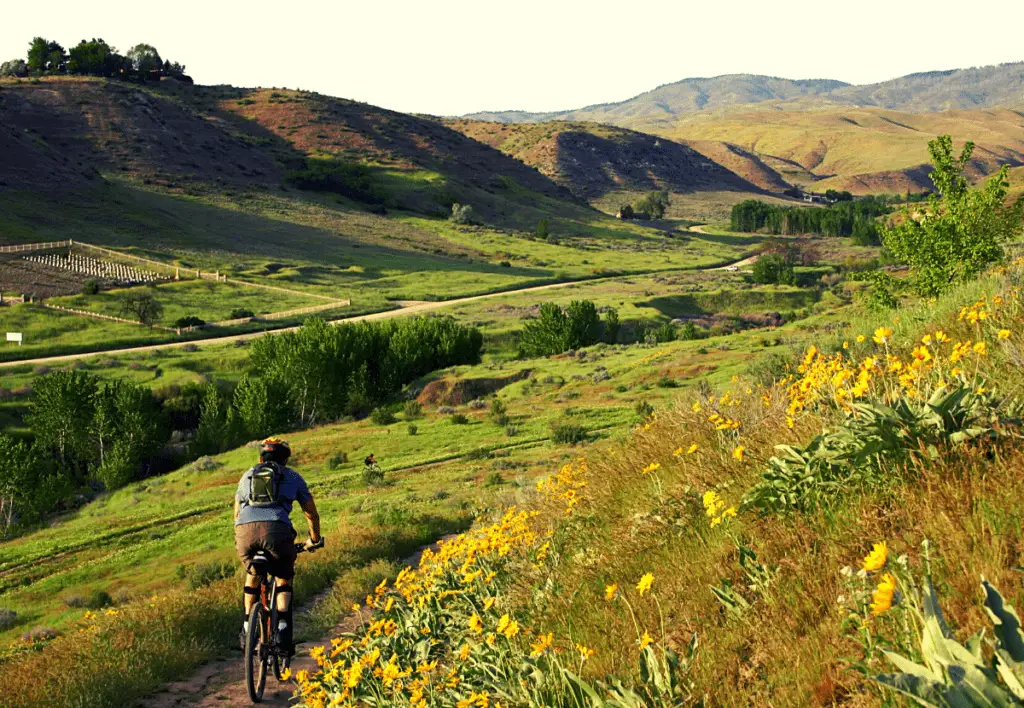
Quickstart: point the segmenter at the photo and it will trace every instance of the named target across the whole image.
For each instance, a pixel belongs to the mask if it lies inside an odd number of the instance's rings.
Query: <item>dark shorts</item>
[[[243,564],[249,572],[252,556],[259,550],[266,551],[271,559],[269,571],[273,576],[284,579],[291,579],[294,574],[294,567],[297,555],[294,546],[296,533],[292,526],[286,523],[260,521],[235,526],[236,549]]]

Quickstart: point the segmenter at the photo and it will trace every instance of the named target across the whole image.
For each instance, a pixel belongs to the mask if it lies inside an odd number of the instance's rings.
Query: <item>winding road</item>
[[[356,322],[380,320],[425,313],[448,307],[511,295],[550,290],[622,277],[637,277],[645,273],[635,273],[628,276],[612,276],[608,278],[586,279],[560,282],[522,288],[516,288],[479,295],[440,301],[400,301],[397,308],[374,313],[332,320],[333,325]],[[258,338],[266,335],[297,330],[299,326],[282,328],[196,340],[190,340],[116,349],[111,349],[0,362],[0,369],[26,365],[50,364],[76,360],[97,356],[109,356],[142,353],[158,350],[178,348],[190,345],[199,346],[230,343]],[[756,260],[755,255],[724,266],[712,268],[700,268],[694,270],[722,271],[745,266]]]

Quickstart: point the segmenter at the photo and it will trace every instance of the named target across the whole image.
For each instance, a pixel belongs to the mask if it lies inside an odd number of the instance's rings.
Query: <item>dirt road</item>
[[[369,314],[334,320],[330,324],[337,324],[388,319],[396,317],[420,314],[458,305],[516,294],[543,291],[596,282],[607,278],[561,282],[497,292],[442,301],[400,301],[396,309]],[[202,346],[227,343],[258,338],[270,334],[297,330],[298,326],[199,340],[174,342],[152,345],[98,351],[0,362],[0,369],[24,365],[52,364],[98,356],[106,357],[124,354],[144,353],[150,351],[183,347],[189,345]],[[750,257],[725,266],[705,270],[726,270],[733,267],[742,267],[752,262],[757,257]],[[700,227],[691,227],[694,231]]]

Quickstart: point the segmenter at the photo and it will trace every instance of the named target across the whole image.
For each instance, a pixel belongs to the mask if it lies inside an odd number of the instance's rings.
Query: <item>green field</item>
[[[232,310],[240,308],[247,309],[258,315],[289,311],[328,303],[321,299],[278,291],[271,291],[230,282],[218,282],[206,280],[185,280],[152,286],[110,290],[94,295],[81,295],[48,299],[50,304],[117,317],[127,317],[122,310],[122,300],[126,294],[134,292],[147,292],[163,307],[163,316],[157,324],[172,326],[177,319],[188,316],[196,316],[209,323],[231,319]]]

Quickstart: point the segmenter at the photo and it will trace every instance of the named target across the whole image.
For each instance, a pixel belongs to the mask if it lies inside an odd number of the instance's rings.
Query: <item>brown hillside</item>
[[[736,145],[730,143],[718,141],[689,140],[683,142],[698,152],[763,190],[779,192],[783,191],[791,186],[779,173],[755,154]]]
[[[614,191],[640,191],[663,189],[678,193],[727,190],[757,191],[758,187],[686,145],[671,140],[629,130],[590,123],[554,122],[535,124],[511,124],[466,120],[449,120],[448,126],[476,140],[492,146],[533,167],[582,198],[595,199]]]
[[[159,184],[172,184],[192,181],[224,185],[280,185],[287,171],[299,167],[307,155],[331,155],[345,160],[400,169],[428,170],[439,174],[444,184],[488,191],[503,190],[508,179],[533,192],[559,201],[575,201],[573,195],[530,167],[431,119],[402,114],[351,101],[292,91],[193,86],[171,81],[145,86],[95,79],[61,77],[34,82],[0,81],[0,145],[6,148],[0,166],[0,181],[28,186],[57,183],[66,186],[97,172],[120,173]],[[67,183],[57,177],[70,171]]]
[[[260,89],[243,91],[240,98],[221,101],[218,107],[245,117],[289,144],[294,149],[303,154],[333,154],[346,159],[389,166],[432,170],[467,184],[487,186],[500,176],[509,177],[522,187],[555,199],[572,199],[570,194],[536,171],[494,149],[434,120],[395,112],[362,103],[310,93]]]
[[[929,187],[927,142],[940,134],[952,134],[958,143],[971,139],[977,146],[969,169],[974,178],[993,173],[1001,164],[1024,165],[1024,112],[1003,108],[999,109],[916,114],[869,108],[803,111],[771,109],[767,104],[759,104],[757,109],[723,111],[650,127],[676,140],[728,142],[749,151],[788,182],[808,186],[817,191],[833,188],[859,192],[899,192]]]
[[[208,182],[229,183],[280,181],[280,171],[272,156],[251,146],[257,137],[250,128],[230,122],[232,116],[202,115],[184,105],[130,84],[82,78],[62,78],[39,82],[0,82],[0,126],[23,137],[13,159],[0,160],[0,179],[14,185],[33,185],[56,182],[67,170],[80,175],[103,171],[117,171],[148,179],[195,179]],[[55,173],[53,163],[61,165],[65,170]]]

